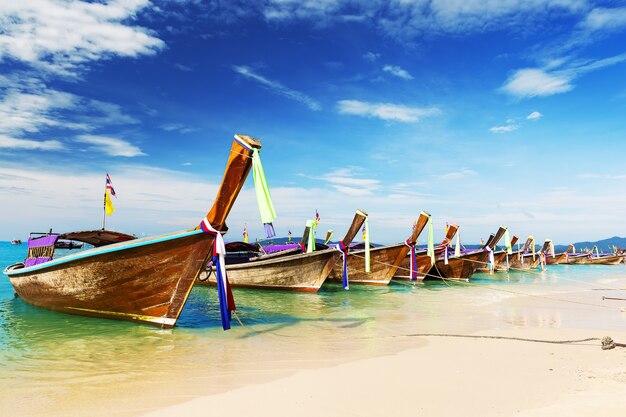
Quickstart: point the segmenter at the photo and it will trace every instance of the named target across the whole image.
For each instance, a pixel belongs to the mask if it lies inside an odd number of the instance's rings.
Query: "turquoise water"
[[[323,366],[354,359],[388,354],[419,345],[418,339],[400,336],[423,332],[446,333],[469,333],[494,328],[557,327],[626,330],[626,314],[620,311],[626,301],[602,301],[602,296],[626,298],[626,267],[621,266],[550,266],[547,272],[503,273],[492,276],[478,273],[471,284],[434,282],[421,285],[398,283],[383,287],[353,285],[347,292],[337,285],[325,285],[318,294],[234,289],[234,294],[243,328],[233,321],[234,329],[228,332],[221,331],[215,289],[205,287],[194,288],[175,330],[162,330],[149,326],[49,312],[29,305],[13,295],[12,287],[5,276],[0,277],[0,406],[3,415],[46,416],[91,415],[139,415],[157,406],[190,399],[194,396],[270,379],[302,368]],[[2,267],[23,259],[27,247],[0,241],[0,263]]]

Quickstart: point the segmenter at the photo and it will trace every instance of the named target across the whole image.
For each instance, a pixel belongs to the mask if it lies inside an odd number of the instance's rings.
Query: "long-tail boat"
[[[498,251],[494,253],[495,265],[495,271],[508,271],[510,266],[508,259],[509,259],[509,255],[506,247],[505,249]],[[511,249],[516,244],[519,239],[515,234],[511,239]]]
[[[395,245],[375,247],[370,249],[370,255],[371,265],[370,272],[365,272],[365,250],[361,250],[351,251],[348,256],[348,261],[347,265],[350,283],[380,285],[387,285],[391,280],[400,266],[416,243],[418,237],[428,222],[430,215],[421,211],[419,218],[413,225],[411,234],[405,242]],[[342,265],[336,264],[328,279],[336,281],[342,281]]]
[[[265,289],[277,289],[310,292],[317,292],[331,272],[341,252],[335,249],[326,249],[307,253],[284,254],[285,251],[253,258],[248,262],[226,266],[228,279],[231,286]],[[364,211],[358,210],[344,238],[339,244],[347,249],[363,224],[367,215]],[[211,267],[198,279],[198,284],[213,284],[217,283]]]
[[[191,229],[153,237],[131,239],[117,243],[107,244],[53,260],[54,246],[59,234],[32,240],[26,261],[9,266],[4,271],[14,288],[17,295],[25,301],[36,306],[60,312],[145,323],[170,328],[175,325],[195,280],[212,255],[212,244],[217,233],[205,233],[199,226]],[[227,230],[225,221],[243,185],[252,164],[253,149],[260,149],[261,143],[250,136],[236,135],[232,145],[221,185],[214,203],[202,224],[208,224],[217,231]],[[76,237],[68,233],[65,237],[72,239]]]
[[[565,259],[562,263],[567,264],[574,264],[578,265],[587,264],[589,260],[590,256],[590,252],[585,252],[581,253],[578,253],[568,254]]]
[[[427,278],[429,272],[432,267],[432,262],[431,257],[427,254],[427,250],[423,249],[416,252],[415,269],[415,281],[420,282]],[[452,241],[458,230],[458,226],[455,224],[450,224],[447,228],[445,236],[441,243],[435,247],[435,259],[441,255],[443,251],[448,249],[448,246]],[[411,271],[411,260],[410,255],[405,257],[397,271],[395,276],[392,278],[400,280],[412,280]]]
[[[532,268],[536,268],[539,263],[539,257],[537,253],[532,249],[528,249],[535,245],[534,237],[529,236],[526,241],[522,248],[516,251],[511,255],[509,257],[509,270],[527,270]]]
[[[510,262],[510,270],[528,270],[537,268],[540,264],[542,256],[546,261],[552,255],[550,255],[551,240],[547,239],[539,251],[535,252],[527,249],[534,244],[534,239],[532,236],[527,239],[524,248],[510,256],[509,260]]]
[[[506,232],[506,228],[501,226],[498,230],[494,237],[489,239],[483,248],[465,251],[457,256],[455,255],[448,257],[447,264],[445,259],[437,259],[436,264],[430,269],[429,275],[437,276],[446,279],[469,279],[477,269],[487,264],[489,260],[489,252],[494,250],[495,247]]]
[[[546,259],[546,264],[550,265],[554,265],[559,264],[564,262],[568,256],[569,252],[574,248],[574,244],[570,244],[567,249],[563,252],[559,253],[554,256],[548,256]]]
[[[611,253],[599,253],[597,247],[594,247],[591,252],[589,258],[587,262],[589,264],[612,265],[616,265],[622,263],[624,256],[623,254]],[[595,249],[597,255],[593,255]]]

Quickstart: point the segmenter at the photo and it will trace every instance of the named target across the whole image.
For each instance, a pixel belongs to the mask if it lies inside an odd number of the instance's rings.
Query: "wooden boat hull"
[[[243,287],[263,289],[274,289],[313,292],[317,292],[328,276],[339,257],[339,252],[331,249],[309,253],[285,256],[256,261],[248,263],[226,265],[226,271],[230,285],[234,287]],[[202,271],[197,283],[203,285],[216,285],[215,274]]]
[[[519,256],[515,253],[509,256],[509,266],[510,270],[528,270],[537,268],[539,264],[540,260],[539,254],[535,254],[534,260],[532,254],[523,254]],[[521,261],[523,257],[523,262]]]
[[[561,253],[553,257],[548,255],[546,258],[546,265],[556,265],[562,263],[565,259],[566,257],[566,253]]]
[[[417,276],[416,281],[420,282],[424,280],[429,278],[429,272],[432,266],[431,258],[427,255],[423,253],[416,255],[417,272]],[[395,276],[392,278],[400,280],[410,281],[410,254],[409,256],[405,256],[398,269]]]
[[[596,257],[588,259],[588,264],[613,265],[617,265],[623,262],[624,256],[625,255],[611,255],[613,256],[608,256]]]
[[[365,251],[361,250],[349,253],[347,266],[348,270],[348,279],[350,284],[387,285],[395,274],[406,255],[408,247],[402,243],[397,245],[380,247],[370,249],[371,272],[365,272]],[[328,279],[334,281],[342,281],[343,271],[342,261],[338,261],[335,265]]]
[[[563,263],[571,264],[575,264],[578,265],[587,264],[589,260],[589,255],[587,254],[582,254],[579,256],[573,256],[571,255],[567,257],[567,261]]]
[[[67,313],[153,324],[166,328],[173,327],[185,303],[192,286],[210,251],[213,237],[198,230],[194,230],[115,244],[82,252],[35,266],[17,269],[10,267],[5,270],[18,296],[33,305],[47,309]]]
[[[464,254],[458,257],[454,256],[450,257],[446,266],[444,259],[438,259],[430,271],[429,275],[441,277],[447,279],[469,279],[477,270],[479,268],[487,263],[489,255],[487,251],[480,250],[475,252]]]

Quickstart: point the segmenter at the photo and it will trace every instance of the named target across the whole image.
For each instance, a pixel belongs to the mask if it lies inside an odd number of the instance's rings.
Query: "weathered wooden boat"
[[[616,265],[621,264],[624,258],[624,255],[612,255],[608,254],[604,255],[600,254],[602,255],[595,257],[590,257],[587,263],[589,264],[610,265]]]
[[[561,253],[555,254],[555,256],[548,256],[546,259],[546,264],[549,265],[556,265],[561,263],[564,262],[569,252],[575,247],[571,243],[565,251]]]
[[[282,251],[276,253],[253,258],[248,262],[226,266],[227,275],[231,286],[264,289],[270,289],[291,290],[309,292],[317,292],[328,277],[339,257],[340,252],[333,248],[307,253],[286,253]],[[351,225],[341,243],[347,248],[358,232],[368,214],[359,209],[355,215]],[[209,267],[199,277],[198,284],[215,285],[216,281],[213,267]]]
[[[509,255],[506,248],[505,249],[498,251],[494,253],[495,267],[495,271],[508,271],[510,266],[508,259],[512,254]],[[511,247],[514,247],[518,240],[518,237],[514,235],[511,239]]]
[[[420,282],[428,278],[428,274],[432,266],[432,262],[431,257],[427,255],[427,250],[423,249],[416,252],[416,281]],[[446,234],[442,242],[435,247],[435,259],[441,256],[444,250],[448,250],[448,247],[452,241],[458,230],[458,226],[455,224],[450,224],[447,229]],[[410,274],[411,266],[410,264],[411,260],[409,254],[404,258],[393,279],[403,280],[407,281],[412,279]]]
[[[413,225],[411,234],[405,242],[394,245],[375,247],[370,249],[370,253],[371,265],[370,272],[365,272],[365,250],[354,250],[352,247],[348,256],[348,261],[347,265],[350,283],[360,284],[381,285],[387,285],[391,280],[400,266],[416,243],[418,237],[428,222],[430,215],[422,211],[417,221]],[[335,281],[342,281],[342,264],[336,263],[328,279]]]
[[[506,232],[506,228],[501,226],[492,239],[491,237],[482,248],[475,250],[469,250],[465,251],[458,256],[454,255],[448,257],[447,263],[444,259],[439,258],[431,269],[428,275],[437,276],[446,279],[462,279],[467,280],[481,267],[488,264],[489,258],[489,252],[493,250],[497,244]]]
[[[17,295],[30,304],[51,310],[80,315],[100,317],[144,323],[170,328],[175,325],[195,280],[212,254],[212,244],[217,234],[203,232],[200,227],[154,237],[126,240],[118,235],[122,242],[106,244],[53,260],[54,244],[60,235],[51,235],[33,239],[26,261],[6,267],[4,272],[9,278]],[[252,165],[253,148],[261,148],[261,143],[249,136],[236,135],[231,148],[223,179],[213,206],[203,221],[219,231],[226,230],[225,221]],[[77,235],[65,234],[68,239],[75,239]],[[103,238],[92,232],[94,239]]]
[[[545,259],[549,258],[548,257],[551,240],[546,240],[540,250],[534,253],[528,249],[532,243],[534,246],[534,238],[529,237],[523,249],[509,256],[510,270],[528,270],[537,268],[540,264],[541,260],[542,253]]]
[[[591,255],[587,252],[584,253],[568,254],[563,262],[565,264],[574,265],[578,265],[587,264]]]

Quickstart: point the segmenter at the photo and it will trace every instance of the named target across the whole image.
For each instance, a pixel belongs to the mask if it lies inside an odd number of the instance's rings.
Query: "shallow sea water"
[[[14,295],[7,276],[0,277],[0,415],[25,416],[129,416],[140,415],[157,407],[245,385],[269,380],[304,369],[322,367],[357,359],[390,354],[423,345],[424,339],[404,336],[417,333],[472,333],[489,329],[555,328],[610,329],[626,330],[626,314],[620,311],[626,301],[602,300],[602,296],[626,298],[626,266],[560,266],[549,266],[547,271],[518,272],[474,275],[471,283],[444,283],[436,281],[418,285],[396,283],[383,287],[353,285],[346,292],[338,285],[325,285],[318,294],[233,289],[242,327],[233,319],[233,330],[226,332],[221,331],[215,288],[194,287],[175,330],[161,330],[150,326],[54,313],[28,305]],[[0,267],[23,259],[27,247],[0,241]]]

